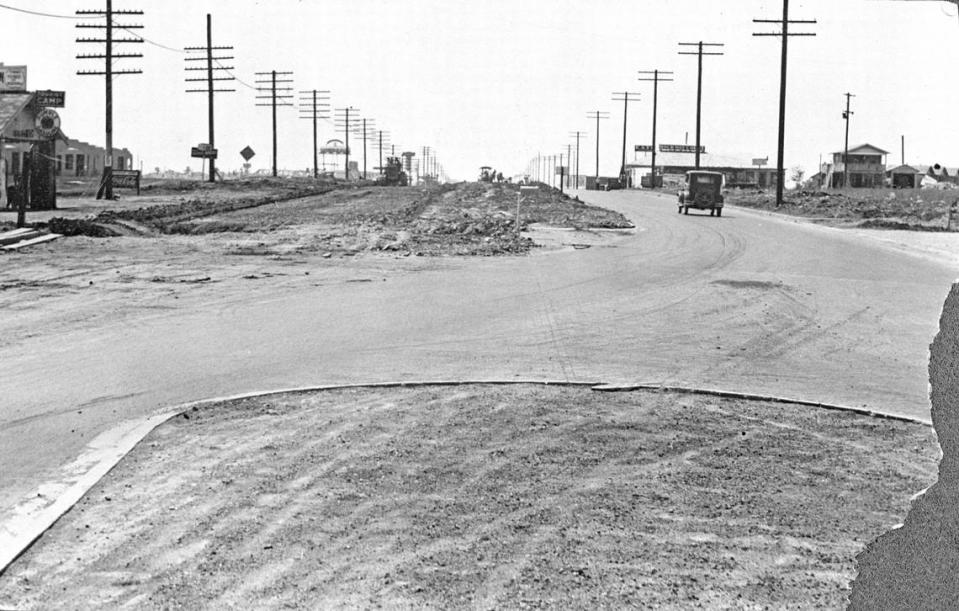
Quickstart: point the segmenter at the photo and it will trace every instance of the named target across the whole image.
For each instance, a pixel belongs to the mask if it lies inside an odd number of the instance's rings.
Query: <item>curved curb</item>
[[[252,392],[204,399],[183,404],[159,411],[147,417],[123,422],[94,438],[78,458],[61,469],[62,478],[58,481],[41,485],[33,496],[13,507],[14,517],[0,527],[0,575],[67,512],[152,431],[172,418],[192,409],[230,401],[279,395],[354,389],[374,389],[490,385],[504,386],[525,385],[572,387],[587,387],[598,392],[622,392],[645,390],[703,395],[744,400],[794,404],[855,413],[867,416],[932,426],[930,422],[912,417],[835,404],[729,391],[649,384],[606,384],[595,381],[493,380],[430,380],[319,385]]]
[[[636,390],[656,390],[666,392],[701,395],[750,401],[761,401],[775,403],[786,403],[814,407],[828,410],[849,412],[870,417],[911,423],[932,426],[931,420],[927,420],[901,414],[889,413],[837,404],[796,399],[785,397],[745,393],[715,389],[707,389],[651,384],[639,384],[627,385],[605,384],[592,387],[592,390],[600,392],[626,392]]]

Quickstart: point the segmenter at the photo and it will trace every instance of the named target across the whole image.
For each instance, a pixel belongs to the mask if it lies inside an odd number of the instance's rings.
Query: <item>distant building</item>
[[[895,188],[916,188],[921,186],[922,177],[926,174],[920,170],[910,165],[901,165],[887,171],[890,185]]]
[[[56,147],[57,175],[62,176],[98,176],[102,173],[106,152],[105,148],[77,140],[65,138],[58,142]],[[134,169],[132,154],[127,148],[113,148],[114,158],[113,168],[119,170]]]
[[[700,156],[700,169],[721,172],[725,175],[726,185],[730,187],[747,187],[770,188],[775,186],[777,181],[777,168],[765,168],[752,165],[751,161],[720,155],[702,152]],[[656,169],[657,183],[661,183],[665,186],[674,186],[683,182],[687,171],[696,169],[694,152],[657,152],[656,157]],[[631,184],[635,186],[648,186],[652,160],[651,152],[644,151],[636,153],[633,163],[626,164],[627,172],[631,173]]]
[[[849,149],[848,158],[844,160],[844,151],[833,153],[833,162],[827,165],[826,182],[829,187],[836,188],[846,187],[857,188],[876,188],[885,186],[886,166],[885,157],[889,152],[869,144],[863,144]]]

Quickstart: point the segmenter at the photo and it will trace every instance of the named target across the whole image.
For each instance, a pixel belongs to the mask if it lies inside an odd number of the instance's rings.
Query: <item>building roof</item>
[[[926,172],[924,172],[915,168],[915,167],[908,165],[900,165],[886,170],[890,173],[903,174],[922,174]]]
[[[884,150],[867,143],[856,146],[856,147],[849,147],[849,154],[863,154],[882,155],[889,154],[889,151]],[[842,154],[846,151],[843,150],[832,153],[835,154]]]
[[[0,133],[4,132],[8,125],[27,105],[33,98],[33,93],[18,93],[0,93]]]
[[[715,168],[759,169],[751,163],[751,160],[745,160],[733,157],[707,153],[700,153],[700,169],[706,170]],[[659,152],[656,156],[657,167],[669,166],[686,167],[692,168],[695,164],[695,154],[689,153],[665,153]],[[626,166],[630,167],[650,167],[652,158],[651,153],[645,152],[637,155],[635,161]],[[776,169],[774,168],[764,167],[763,169]]]

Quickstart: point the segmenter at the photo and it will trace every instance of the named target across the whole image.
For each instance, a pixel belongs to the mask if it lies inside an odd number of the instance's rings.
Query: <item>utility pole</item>
[[[345,155],[344,180],[349,181],[349,167],[350,149],[349,138],[350,132],[353,128],[357,119],[355,115],[359,110],[352,107],[336,109],[337,115],[335,119],[337,126],[342,128],[345,136]],[[354,115],[352,118],[351,113]]]
[[[778,36],[782,37],[781,46],[781,69],[779,115],[778,149],[776,207],[782,206],[783,201],[783,193],[785,180],[784,159],[785,118],[786,98],[787,56],[788,40],[790,36],[815,36],[815,33],[789,33],[789,24],[815,24],[816,20],[789,20],[789,0],[783,0],[783,15],[781,20],[770,20],[754,19],[753,23],[772,23],[781,25],[781,32],[765,33],[753,33],[753,36]]]
[[[313,175],[314,179],[318,178],[318,136],[317,123],[318,119],[328,120],[330,104],[329,90],[314,90],[300,91],[299,107],[301,119],[307,119],[312,121],[313,148]]]
[[[627,125],[628,103],[631,102],[639,101],[639,93],[625,91],[623,92],[613,92],[613,101],[623,101],[624,105],[623,136],[621,159],[620,179],[625,183],[626,172],[625,165],[627,134]]]
[[[77,23],[76,28],[92,28],[104,30],[104,38],[76,38],[77,43],[105,44],[105,52],[101,54],[78,54],[76,59],[104,59],[105,67],[103,71],[89,70],[77,71],[78,75],[105,76],[105,143],[106,157],[104,161],[102,180],[96,195],[96,199],[113,199],[113,77],[126,74],[143,74],[140,69],[115,70],[112,65],[115,59],[142,58],[141,53],[115,53],[113,48],[114,44],[143,43],[142,37],[134,38],[114,38],[113,29],[118,28],[128,31],[136,29],[143,29],[142,25],[114,23],[114,17],[118,15],[144,15],[140,10],[112,10],[112,0],[106,0],[106,7],[104,11],[92,10],[76,10],[77,15],[104,16],[105,24]]]
[[[673,72],[669,71],[661,71],[657,69],[652,71],[637,71],[641,75],[652,75],[652,79],[648,76],[639,76],[638,81],[652,81],[654,85],[652,131],[651,166],[651,189],[657,189],[656,178],[656,155],[657,133],[658,84],[660,81],[667,82],[671,82],[675,79],[672,78]]]
[[[214,65],[214,61],[218,62],[235,59],[231,56],[222,56],[214,57],[214,52],[221,51],[233,51],[233,46],[224,46],[214,47],[212,43],[212,25],[211,14],[206,14],[207,42],[205,47],[187,47],[183,49],[188,53],[205,52],[205,56],[197,57],[186,57],[185,62],[206,61],[206,67],[195,67],[187,66],[185,71],[206,71],[206,77],[200,78],[186,78],[186,82],[206,82],[206,89],[187,89],[186,93],[208,93],[208,143],[210,147],[209,156],[209,175],[208,182],[215,183],[215,162],[216,156],[214,122],[214,94],[218,92],[235,92],[235,89],[216,89],[213,81],[231,81],[236,79],[231,76],[214,76],[215,71],[220,70],[224,71],[233,70],[233,66]]]
[[[381,129],[377,130],[378,134],[379,163],[378,171],[381,176],[384,172],[383,161],[383,150],[384,142],[383,138],[385,133],[389,138],[389,132],[385,132],[385,131]]]
[[[560,177],[559,182],[561,195],[564,193],[564,188],[565,170],[563,154],[560,152],[559,159],[559,163],[560,171],[559,175]]]
[[[849,128],[850,116],[854,113],[850,110],[851,98],[856,96],[848,92],[844,94],[846,97],[846,109],[842,115],[845,120],[845,135],[844,144],[843,167],[843,188],[848,188],[849,177],[848,162],[849,136]]]
[[[579,166],[580,152],[580,137],[586,134],[586,132],[578,131],[569,132],[571,137],[575,137],[576,141],[576,185],[576,189],[580,188],[579,178],[580,176]]]
[[[361,132],[355,135],[361,135],[363,140],[363,179],[367,180],[367,141],[373,128],[371,119],[363,118],[361,120],[362,123]]]
[[[609,119],[609,113],[604,111],[594,111],[587,113],[587,118],[596,119],[596,164],[595,177],[598,181],[599,175],[599,121],[602,119]]]
[[[567,152],[566,156],[567,160],[567,165],[571,165],[571,144],[567,142]],[[569,171],[566,171],[566,186],[568,189],[571,185],[570,182]]]
[[[262,79],[254,81],[259,85],[269,85],[269,87],[257,86],[257,92],[269,92],[269,95],[257,95],[256,99],[269,99],[270,103],[257,103],[256,106],[272,106],[272,177],[278,176],[277,164],[277,106],[293,106],[292,99],[293,95],[289,93],[293,88],[287,84],[293,83],[292,79],[277,79],[278,76],[291,76],[293,72],[278,72],[274,70],[270,72],[258,72],[255,76],[262,77],[269,76],[269,79]]]
[[[723,52],[710,52],[703,47],[723,47],[724,43],[705,43],[701,41],[695,43],[679,43],[680,46],[692,46],[697,47],[697,52],[690,52],[680,51],[679,54],[684,55],[698,55],[697,102],[696,129],[695,157],[695,166],[698,170],[700,166],[701,140],[701,113],[703,56],[714,56],[723,55]]]

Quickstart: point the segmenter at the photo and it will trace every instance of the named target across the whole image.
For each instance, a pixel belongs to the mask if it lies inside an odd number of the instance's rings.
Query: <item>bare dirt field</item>
[[[905,515],[909,496],[935,481],[936,445],[931,427],[802,407],[653,392],[598,393],[584,387],[483,386],[357,389],[243,400],[188,412],[157,429],[0,578],[0,605],[19,609],[156,608],[624,608],[843,608],[858,551]]]
[[[959,217],[956,207],[959,197],[959,190],[919,189],[832,189],[828,190],[798,190],[786,192],[782,206],[776,208],[775,193],[770,191],[730,191],[727,195],[727,202],[734,205],[775,211],[779,213],[805,217],[831,225],[880,229],[899,229],[919,231],[956,231]]]
[[[347,282],[366,272],[404,274],[409,268],[424,269],[424,263],[404,264],[404,257],[440,258],[459,255],[517,255],[538,247],[528,235],[515,233],[516,186],[466,183],[431,188],[409,187],[338,186],[306,180],[255,179],[210,184],[161,180],[138,196],[126,194],[117,202],[61,196],[58,210],[28,213],[28,222],[63,233],[68,237],[20,251],[0,251],[0,308],[17,315],[6,319],[0,347],[36,333],[41,326],[44,334],[106,319],[122,321],[128,313],[147,310],[166,311],[182,308],[193,300],[224,299],[250,290],[250,283],[281,283],[292,277],[322,273],[324,283]],[[585,204],[543,187],[538,193],[525,196],[520,208],[521,228],[530,229],[534,224],[578,230],[632,226],[621,214]],[[0,230],[13,227],[14,211],[1,211]]]

